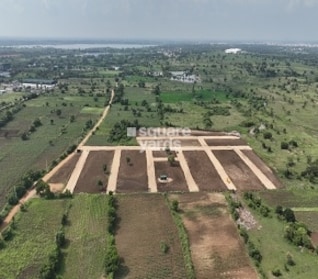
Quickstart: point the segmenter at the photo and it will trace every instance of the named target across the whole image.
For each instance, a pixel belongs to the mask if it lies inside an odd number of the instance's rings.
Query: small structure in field
[[[165,174],[161,174],[158,179],[158,182],[161,183],[168,183],[172,181],[172,179],[168,177],[169,176]]]

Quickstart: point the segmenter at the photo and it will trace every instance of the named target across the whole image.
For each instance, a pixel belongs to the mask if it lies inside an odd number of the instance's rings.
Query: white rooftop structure
[[[242,50],[239,48],[228,48],[230,49],[226,49],[225,52],[227,54],[236,54],[241,52]]]

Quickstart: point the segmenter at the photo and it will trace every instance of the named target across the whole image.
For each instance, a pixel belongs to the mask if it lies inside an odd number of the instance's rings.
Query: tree
[[[292,222],[292,223],[296,221],[296,220],[293,210],[289,208],[286,208],[283,213],[283,215],[286,221],[288,222]]]
[[[57,109],[56,111],[56,115],[60,117],[62,113],[61,109]]]
[[[170,164],[170,166],[173,166],[175,162],[175,155],[173,154],[169,154],[168,157],[168,161]]]
[[[154,89],[153,88],[153,92],[155,95],[159,95],[161,92],[159,85],[156,85]]]
[[[283,213],[283,207],[281,205],[277,205],[275,211],[276,214],[282,215]]]
[[[145,88],[145,82],[143,81],[139,81],[138,84],[139,87],[141,88]]]
[[[288,149],[289,148],[289,144],[286,142],[281,142],[281,149]]]
[[[55,240],[56,238],[56,243],[58,247],[63,247],[65,243],[65,234],[63,230],[59,230],[56,235]]]
[[[25,132],[21,135],[21,139],[24,141],[28,140],[29,138],[26,132]]]
[[[264,132],[263,136],[265,140],[266,139],[272,139],[272,133],[270,132]]]
[[[70,117],[70,121],[72,124],[75,120],[75,117],[76,116],[72,115]]]

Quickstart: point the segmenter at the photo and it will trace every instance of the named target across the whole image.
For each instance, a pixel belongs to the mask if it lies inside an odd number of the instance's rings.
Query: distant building
[[[242,50],[238,48],[229,48],[231,49],[226,49],[225,52],[227,54],[236,54],[242,52]]]
[[[186,83],[190,83],[201,82],[200,77],[193,74],[189,74],[184,71],[172,71],[171,74],[171,80],[176,81],[178,81]]]
[[[39,79],[26,79],[22,81],[22,85],[24,88],[39,89],[48,89],[48,90],[52,89],[56,86],[57,82],[58,81],[53,80]]]

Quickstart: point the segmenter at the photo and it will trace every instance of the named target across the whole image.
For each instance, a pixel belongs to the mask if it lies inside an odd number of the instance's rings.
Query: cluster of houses
[[[172,71],[171,74],[171,80],[176,81],[178,81],[186,83],[192,83],[201,82],[201,81],[200,77],[194,74],[190,74],[184,71]]]
[[[4,94],[8,92],[26,90],[26,91],[35,92],[41,91],[43,90],[48,91],[54,89],[57,85],[57,81],[55,80],[41,79],[25,79],[20,82],[18,81],[14,81],[10,83],[4,83],[0,84],[0,95]]]

